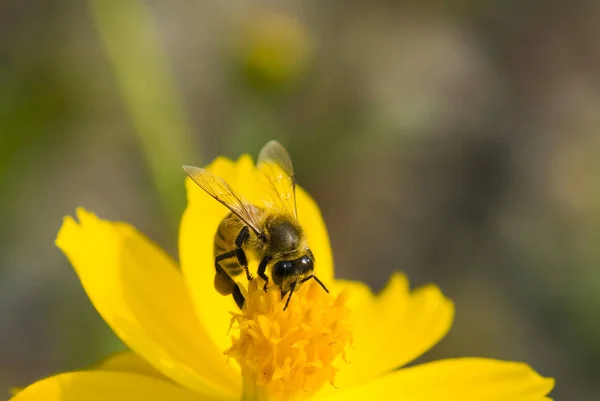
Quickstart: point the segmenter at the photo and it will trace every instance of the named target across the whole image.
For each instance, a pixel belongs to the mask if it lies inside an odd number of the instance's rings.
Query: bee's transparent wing
[[[263,233],[259,220],[258,209],[252,205],[244,201],[242,197],[235,192],[224,180],[208,171],[201,168],[190,166],[183,166],[184,170],[191,179],[201,188],[216,200],[225,206],[253,230],[257,235]]]
[[[295,191],[295,177],[292,162],[289,155],[283,146],[279,142],[272,140],[265,145],[260,152],[257,161],[257,167],[263,174],[266,179],[265,186],[277,203],[272,205],[281,208],[297,219],[297,213]]]

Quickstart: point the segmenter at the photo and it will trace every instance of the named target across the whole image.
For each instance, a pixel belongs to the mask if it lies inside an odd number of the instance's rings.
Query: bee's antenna
[[[287,299],[285,305],[283,309],[285,311],[287,308],[289,304],[293,293],[295,289],[298,282],[296,281],[294,281],[291,285],[291,287],[288,298]]]
[[[329,294],[329,292],[325,285],[313,274],[313,275],[307,277],[301,280],[300,283],[303,283],[311,279],[313,279],[323,288],[325,292]]]
[[[325,292],[329,294],[329,290],[327,288],[315,275],[312,275],[305,278],[300,281],[295,281],[291,284],[291,288],[283,310],[285,311],[287,308],[290,302],[293,292],[295,289],[298,283],[303,283],[311,279],[313,279],[323,288]],[[286,294],[282,294],[282,298],[284,295]]]
[[[324,290],[325,292],[329,294],[329,291],[323,283],[314,275],[313,275],[308,278],[313,278]]]

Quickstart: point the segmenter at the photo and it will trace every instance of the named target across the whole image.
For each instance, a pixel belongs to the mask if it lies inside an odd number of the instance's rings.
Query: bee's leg
[[[233,280],[219,262],[223,260],[231,258],[237,255],[235,250],[234,250],[222,254],[217,256],[214,263],[216,271],[215,286],[220,293],[224,295],[231,294],[235,283]],[[217,286],[217,283],[223,283],[221,284]]]
[[[287,308],[289,304],[293,293],[296,287],[298,282],[296,281],[294,281],[291,285],[290,292],[289,290],[289,295],[286,301],[285,305],[283,309],[285,311]],[[282,299],[285,294],[283,292],[282,294]]]
[[[248,226],[244,226],[240,231],[237,236],[235,242],[236,247],[241,248],[244,242],[248,239],[249,235],[249,230]]]
[[[218,256],[215,259],[216,276],[215,283],[216,288],[217,286],[217,291],[224,295],[232,294],[234,300],[240,309],[242,309],[245,301],[245,299],[241,292],[239,287],[237,283],[228,275],[219,262],[232,257],[237,256],[236,249]],[[219,282],[223,282],[225,286],[216,284]]]
[[[265,282],[263,289],[266,293],[268,284],[269,279],[267,275],[265,273],[267,265],[271,258],[269,256],[265,256],[261,261],[258,267],[257,273]]]
[[[249,271],[248,266],[247,258],[242,246],[249,236],[249,230],[248,226],[244,226],[240,231],[236,238],[235,243],[236,248],[235,253],[236,251],[236,256],[240,265],[244,268],[248,281],[252,281],[252,276]]]
[[[234,287],[232,295],[237,305],[240,309],[240,310],[243,309],[243,306],[245,302],[245,299],[241,292],[239,287],[236,282]]]
[[[244,269],[248,281],[251,281],[253,277],[250,273],[248,268],[248,264],[245,252],[242,248],[237,248],[236,250],[236,254],[238,261],[238,262]]]
[[[222,254],[216,257],[215,260],[215,266],[217,269],[222,268],[219,263],[220,261],[231,258],[232,257],[237,256],[237,249]]]

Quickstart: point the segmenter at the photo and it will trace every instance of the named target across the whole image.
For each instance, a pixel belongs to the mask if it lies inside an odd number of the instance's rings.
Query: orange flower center
[[[233,313],[232,327],[240,332],[232,335],[232,346],[225,353],[238,361],[241,367],[244,381],[244,400],[295,400],[307,397],[319,390],[326,382],[333,385],[337,369],[335,365],[341,360],[345,360],[345,350],[352,340],[352,331],[350,321],[350,310],[346,305],[349,293],[345,290],[334,297],[328,294],[314,281],[307,282],[294,292],[287,310],[283,310],[285,302],[278,288],[272,285],[267,292],[263,291],[263,281],[255,278],[249,285],[246,302],[241,313]]]

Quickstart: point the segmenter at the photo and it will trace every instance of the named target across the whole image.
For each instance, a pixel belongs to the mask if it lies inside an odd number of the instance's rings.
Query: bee
[[[229,209],[230,213],[220,222],[214,238],[214,264],[215,270],[214,286],[221,295],[232,295],[239,308],[243,308],[245,300],[236,279],[244,273],[248,282],[254,278],[248,266],[249,257],[259,262],[256,274],[264,280],[263,290],[266,291],[271,282],[280,288],[282,299],[288,294],[283,310],[287,309],[294,291],[304,282],[313,279],[328,293],[328,289],[314,274],[315,257],[308,246],[306,236],[298,220],[295,190],[296,181],[290,156],[282,145],[273,140],[267,143],[259,153],[256,166],[265,180],[265,188],[271,195],[271,200],[265,198],[265,205],[261,206],[250,203],[235,191],[221,178],[204,169],[191,166],[183,166],[184,170],[191,179],[209,195]]]

